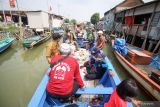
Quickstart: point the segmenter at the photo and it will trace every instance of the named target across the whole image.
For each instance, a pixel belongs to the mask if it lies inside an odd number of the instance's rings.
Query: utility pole
[[[2,8],[4,21],[5,25],[6,25],[6,18],[3,6],[3,1],[1,0]]]
[[[23,36],[22,25],[21,15],[18,3],[18,0],[16,0],[17,7],[19,14],[19,26],[20,36],[20,40],[23,40]]]
[[[53,32],[52,31],[52,26],[53,22],[52,24],[53,17],[52,8],[52,3],[51,2],[47,0],[47,7],[49,7],[48,15],[49,17],[49,28],[50,34],[51,36]],[[50,2],[50,3],[49,4],[49,2]]]

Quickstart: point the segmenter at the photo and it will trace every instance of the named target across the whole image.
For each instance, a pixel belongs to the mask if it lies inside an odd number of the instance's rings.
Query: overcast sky
[[[103,17],[104,13],[123,1],[125,0],[18,0],[18,5],[19,3],[20,10],[42,10],[47,11],[49,10],[49,6],[50,4],[53,8],[52,12],[56,14],[59,14],[65,17],[72,18],[73,18],[80,21],[89,21],[92,14],[96,13],[94,12],[98,12],[100,13],[100,17]],[[5,0],[0,0],[1,2],[0,7],[1,11],[3,9],[10,9],[8,3],[9,0]],[[145,2],[151,1],[153,0],[142,0]],[[3,1],[3,7],[2,5],[2,1]]]

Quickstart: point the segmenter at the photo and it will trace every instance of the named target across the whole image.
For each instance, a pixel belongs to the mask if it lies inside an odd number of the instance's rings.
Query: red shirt
[[[116,91],[116,89],[115,89],[111,96],[109,101],[103,105],[105,106],[103,107],[126,107],[127,105],[127,101],[124,100],[119,97]]]
[[[69,94],[72,90],[73,85],[74,81],[74,79],[77,81],[80,86],[81,89],[84,85],[80,75],[79,66],[79,65],[76,59],[72,58],[73,57],[69,57],[65,59],[61,62],[54,66],[51,70],[49,74],[50,78],[50,79],[47,85],[47,92],[59,95],[65,95]],[[51,60],[51,63],[53,63],[58,60],[64,57],[65,56],[59,55],[55,57],[54,56]]]

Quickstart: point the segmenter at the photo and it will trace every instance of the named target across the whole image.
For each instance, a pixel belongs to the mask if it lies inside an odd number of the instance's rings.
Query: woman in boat
[[[49,80],[46,90],[49,96],[53,98],[60,99],[67,99],[76,93],[76,92],[79,88],[83,88],[84,86],[84,84],[80,75],[79,66],[79,65],[76,59],[75,59],[69,55],[71,51],[70,46],[69,44],[63,43],[62,43],[60,47],[60,49],[61,55],[57,55],[56,57],[52,57],[51,64],[51,70],[49,74],[50,79]],[[52,65],[53,63],[54,65],[54,66]]]
[[[52,35],[52,39],[53,39],[46,47],[46,57],[49,64],[50,64],[51,60],[51,58],[55,56],[60,54],[59,49],[59,42],[61,38],[61,35],[59,33],[55,33],[53,34]]]
[[[77,24],[76,28],[75,29],[77,36],[78,34],[79,33],[82,31],[82,28],[80,24]]]
[[[86,44],[86,48],[87,50],[93,48],[94,47],[95,37],[93,33],[93,29],[92,31],[91,27],[87,33],[87,37],[88,43]]]
[[[64,43],[68,43],[69,44],[74,42],[74,38],[72,34],[68,28],[66,31],[65,37],[64,35],[63,41]]]
[[[127,80],[123,80],[117,87],[113,92],[108,102],[104,104],[104,107],[127,107],[127,102],[131,102],[137,106],[140,104],[140,101],[137,101],[132,98],[139,96],[138,95],[138,89],[137,85],[135,81],[131,79],[125,79]]]
[[[98,31],[98,35],[96,47],[100,49],[103,49],[104,45],[105,47],[106,39],[104,35],[103,36],[103,31]]]
[[[97,48],[93,48],[91,51],[91,56],[90,60],[84,63],[84,67],[86,67],[87,73],[85,76],[85,78],[91,80],[98,79],[102,78],[102,77],[106,71],[107,70],[107,66],[104,60],[105,60],[105,56],[104,53]],[[111,76],[113,75],[110,71],[109,74]]]
[[[74,45],[77,50],[78,50],[78,45],[74,39],[73,33],[68,29],[67,28],[66,33],[63,39],[63,43],[71,44]]]

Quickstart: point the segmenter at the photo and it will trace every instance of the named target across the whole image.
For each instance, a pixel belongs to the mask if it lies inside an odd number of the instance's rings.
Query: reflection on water
[[[27,48],[21,55],[22,58],[24,62],[32,62],[34,60],[39,59],[39,58],[42,54],[43,51],[38,48],[40,47],[35,47],[33,48],[28,50]]]
[[[28,50],[24,50],[20,42],[15,42],[8,50],[1,54],[0,55],[0,107],[26,107],[32,96],[35,90],[42,78],[44,74],[48,67],[48,64],[45,57],[45,47],[47,43],[44,43],[39,46],[33,48]],[[123,78],[127,78],[129,77],[125,70],[124,70],[116,59],[112,51],[110,46],[106,46],[105,50],[104,51],[107,55],[113,64],[113,65],[118,73],[123,80]],[[146,95],[142,93],[140,99],[148,100],[147,96]]]
[[[13,54],[17,52],[16,48],[15,50],[13,46],[10,46],[10,47],[1,53],[0,54],[0,65],[11,58]],[[13,43],[13,45],[14,45],[14,44]]]
[[[23,107],[27,106],[28,103],[34,92],[36,88],[43,76],[48,67],[48,64],[45,57],[45,47],[47,43],[44,43],[39,46],[33,48],[28,50],[24,50],[21,44],[22,43],[17,42],[11,46],[9,49],[4,52],[5,53],[0,54],[0,107]]]

